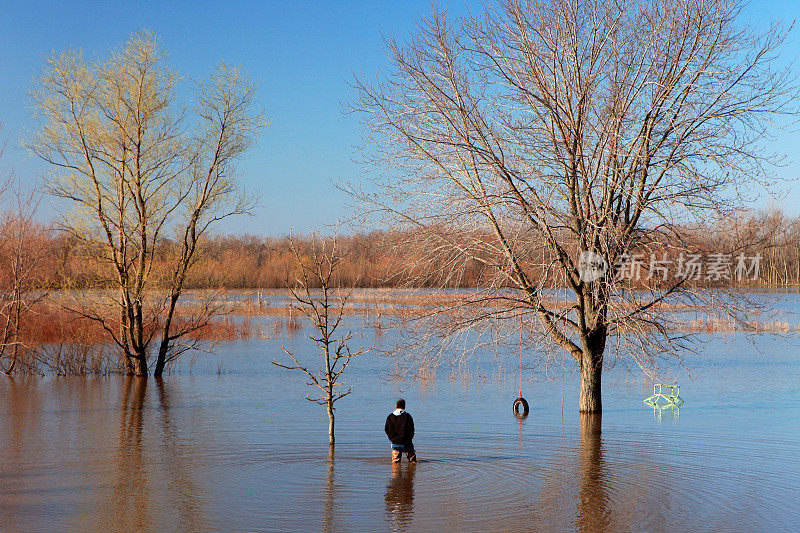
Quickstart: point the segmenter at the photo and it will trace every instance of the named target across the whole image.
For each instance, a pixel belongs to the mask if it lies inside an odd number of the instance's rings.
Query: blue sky
[[[246,187],[261,194],[261,205],[254,218],[239,218],[221,228],[223,232],[274,235],[315,230],[348,216],[347,198],[332,186],[331,180],[363,181],[367,178],[354,160],[361,133],[357,118],[342,113],[342,106],[352,95],[349,85],[354,73],[372,75],[387,64],[381,35],[408,36],[414,29],[416,19],[431,10],[429,1],[319,2],[300,1],[290,2],[44,2],[5,0],[0,17],[0,120],[3,124],[2,136],[10,143],[1,165],[12,169],[23,180],[33,184],[48,171],[42,163],[29,157],[19,145],[20,137],[33,128],[28,90],[47,57],[55,51],[80,48],[88,58],[102,57],[136,31],[145,27],[157,35],[173,66],[184,77],[198,77],[222,61],[243,66],[260,85],[260,103],[272,122],[242,167]],[[764,25],[772,18],[788,21],[800,17],[800,0],[753,0],[745,15]],[[795,161],[780,171],[783,178],[800,174],[800,134],[780,134],[779,147]],[[792,215],[800,214],[800,184],[787,183],[788,195],[780,204]],[[480,3],[455,0],[446,5],[455,14],[480,9]],[[794,30],[782,53],[788,59],[797,58],[798,30]],[[47,199],[41,216],[50,217],[54,208]],[[762,199],[764,206],[775,202]]]

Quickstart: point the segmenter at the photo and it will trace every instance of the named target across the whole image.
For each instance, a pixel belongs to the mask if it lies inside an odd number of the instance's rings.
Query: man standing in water
[[[409,462],[417,462],[412,440],[414,435],[414,424],[413,419],[410,414],[405,411],[405,400],[401,398],[396,401],[396,409],[388,415],[385,426],[385,431],[392,444],[392,459],[395,464],[401,462],[402,453],[405,452],[408,458]]]

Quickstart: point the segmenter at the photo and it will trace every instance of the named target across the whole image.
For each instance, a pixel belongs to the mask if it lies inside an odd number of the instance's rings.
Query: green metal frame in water
[[[659,384],[654,384],[654,394],[643,401],[645,403],[656,409],[662,409],[679,407],[684,403],[683,399],[679,396],[679,385],[666,385],[658,383]],[[667,391],[667,395],[663,393]]]

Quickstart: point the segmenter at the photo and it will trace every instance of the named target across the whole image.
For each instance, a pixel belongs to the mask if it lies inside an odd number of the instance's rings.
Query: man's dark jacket
[[[385,431],[389,439],[393,444],[406,445],[411,444],[414,433],[414,424],[413,419],[409,413],[403,411],[399,416],[392,413],[388,415],[385,426]]]

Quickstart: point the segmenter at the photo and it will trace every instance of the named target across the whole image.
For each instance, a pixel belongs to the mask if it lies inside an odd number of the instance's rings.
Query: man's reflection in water
[[[416,470],[416,463],[393,463],[392,477],[386,488],[385,499],[387,519],[395,531],[400,531],[405,529],[411,524],[413,515],[414,485],[414,478]]]
[[[579,476],[579,499],[577,513],[577,526],[582,531],[607,531],[612,529],[608,504],[608,497],[606,493],[607,477],[603,455],[601,433],[601,414],[580,413]]]

